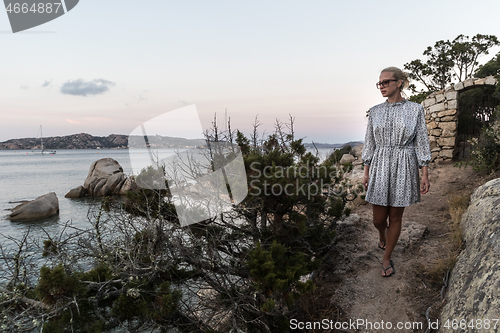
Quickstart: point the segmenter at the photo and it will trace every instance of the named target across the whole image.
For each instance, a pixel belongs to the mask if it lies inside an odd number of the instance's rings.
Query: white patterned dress
[[[385,102],[375,106],[370,109],[362,157],[364,164],[369,166],[369,181],[365,200],[376,205],[398,207],[404,207],[420,202],[420,189],[419,168],[429,165],[431,154],[423,107],[419,104],[405,100],[404,101],[393,103]]]

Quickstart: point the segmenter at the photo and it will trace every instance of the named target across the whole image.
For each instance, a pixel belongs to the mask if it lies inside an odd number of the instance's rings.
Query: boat
[[[56,151],[54,150],[45,150],[43,146],[43,138],[42,125],[40,125],[40,133],[41,147],[41,151],[40,149],[39,153],[44,154],[52,155],[56,154]],[[33,151],[34,153],[38,153],[38,151]]]

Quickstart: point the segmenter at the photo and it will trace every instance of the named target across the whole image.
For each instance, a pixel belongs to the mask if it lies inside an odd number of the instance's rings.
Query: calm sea
[[[67,199],[63,196],[72,188],[82,185],[88,173],[90,165],[96,160],[107,157],[115,159],[122,165],[124,172],[128,174],[132,172],[128,155],[128,150],[58,150],[55,155],[37,154],[30,151],[0,151],[0,235],[18,238],[29,228],[32,235],[40,232],[42,227],[52,234],[58,232],[66,221],[71,221],[74,226],[81,227],[89,226],[86,216],[88,210],[94,201],[87,199]],[[60,212],[59,216],[31,222],[11,222],[6,216],[11,213],[7,209],[15,207],[18,203],[10,203],[18,201],[34,199],[49,192],[55,192],[59,200]]]
[[[87,212],[97,201],[88,198],[76,199],[68,199],[64,197],[70,189],[82,185],[89,172],[90,165],[95,161],[101,158],[112,158],[119,162],[127,175],[133,174],[128,149],[116,150],[102,150],[58,150],[55,155],[43,155],[34,153],[30,151],[10,151],[0,150],[0,244],[7,245],[12,244],[5,236],[13,237],[18,239],[30,228],[30,235],[45,236],[41,228],[53,235],[59,234],[66,222],[70,221],[73,226],[80,228],[88,228]],[[50,192],[55,192],[59,200],[60,212],[58,216],[30,222],[12,222],[6,218],[10,211],[6,210],[14,207],[18,204],[10,202],[33,199]],[[130,154],[141,154],[147,165],[148,153],[137,151],[130,151]],[[333,149],[322,149],[318,151],[322,159]],[[174,153],[174,149],[163,151],[162,157]]]

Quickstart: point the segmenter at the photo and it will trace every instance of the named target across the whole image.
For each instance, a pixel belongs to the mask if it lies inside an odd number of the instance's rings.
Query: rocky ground
[[[355,208],[351,217],[339,224],[337,249],[332,255],[332,269],[322,272],[319,281],[323,282],[322,291],[332,294],[332,303],[336,307],[328,315],[336,321],[350,321],[363,320],[373,323],[372,327],[361,325],[356,327],[344,325],[344,329],[332,331],[340,332],[425,332],[427,328],[426,312],[429,308],[428,317],[435,321],[438,317],[441,305],[440,292],[443,285],[440,275],[437,280],[432,274],[448,256],[450,251],[450,217],[447,200],[453,195],[464,193],[469,194],[478,186],[499,175],[482,175],[473,171],[471,167],[458,168],[448,164],[439,166],[431,166],[429,174],[431,185],[430,192],[422,196],[421,203],[408,207],[403,215],[403,230],[400,240],[393,253],[393,260],[396,272],[392,277],[381,277],[383,251],[377,247],[378,233],[372,224],[371,204],[363,204]],[[398,322],[408,325],[419,322],[413,328],[395,329]],[[387,329],[389,323],[393,324],[393,329]]]

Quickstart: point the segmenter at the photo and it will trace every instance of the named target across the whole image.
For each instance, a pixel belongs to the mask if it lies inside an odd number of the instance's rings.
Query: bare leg
[[[379,232],[379,246],[384,247],[387,241],[386,239],[387,223],[387,219],[389,216],[389,209],[390,207],[385,206],[373,205],[373,223],[376,228]]]
[[[387,230],[386,237],[386,248],[384,253],[383,262],[383,267],[386,268],[391,266],[390,261],[392,253],[396,245],[400,235],[402,226],[402,218],[404,210],[404,207],[387,207],[389,214],[389,226]],[[394,270],[390,269],[384,273],[383,271],[382,275],[387,275],[391,274]]]

